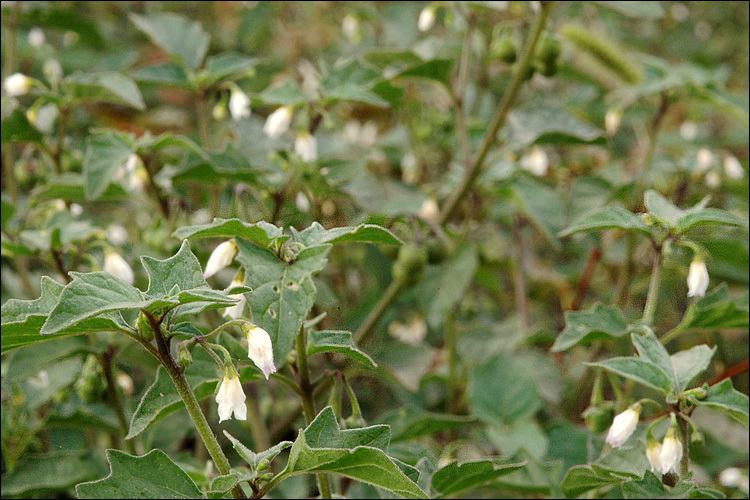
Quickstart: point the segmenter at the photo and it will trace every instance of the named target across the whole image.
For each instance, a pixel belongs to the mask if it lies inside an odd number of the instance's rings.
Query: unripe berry
[[[493,60],[499,60],[507,64],[511,64],[515,62],[517,58],[517,48],[516,43],[511,34],[506,34],[495,40],[490,47],[490,55]]]
[[[397,261],[394,263],[393,272],[395,280],[405,285],[413,284],[418,280],[422,270],[427,261],[428,256],[426,250],[415,244],[406,244],[400,248]]]

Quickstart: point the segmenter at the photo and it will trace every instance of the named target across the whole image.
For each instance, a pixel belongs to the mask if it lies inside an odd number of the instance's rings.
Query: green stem
[[[656,305],[658,299],[659,291],[661,268],[662,264],[661,260],[662,256],[662,246],[658,246],[656,250],[655,262],[652,271],[647,298],[642,319],[643,323],[650,326],[653,322]]]
[[[313,421],[316,415],[314,405],[313,387],[310,382],[310,376],[307,356],[306,333],[304,329],[297,335],[296,341],[297,355],[297,363],[299,379],[299,387],[302,393],[303,412],[308,425]],[[332,498],[331,487],[327,475],[323,473],[316,474],[319,491],[321,498]]]
[[[647,181],[647,176],[650,170],[655,152],[658,137],[664,117],[665,117],[669,104],[669,100],[666,93],[662,93],[661,96],[659,108],[653,119],[648,132],[649,140],[641,171],[639,178],[641,182],[646,183]]]
[[[522,231],[524,222],[522,217],[516,213],[513,229],[514,241],[513,243],[514,255],[513,275],[514,279],[514,289],[516,308],[520,319],[521,327],[525,332],[529,325],[527,296],[524,272],[524,258],[525,250]]]
[[[16,58],[16,40],[18,20],[20,13],[21,1],[15,1],[10,15],[7,20],[7,42],[5,46],[4,69],[3,79],[13,74],[15,68]],[[16,181],[14,169],[15,159],[13,144],[7,144],[4,148],[4,162],[2,170],[3,181],[3,185],[7,187],[12,204],[17,207],[18,197],[18,185]]]
[[[689,448],[690,444],[689,425],[688,421],[681,417],[678,417],[680,425],[679,426],[680,431],[679,434],[679,438],[682,442],[683,448],[683,453],[680,465],[680,477],[684,476],[688,473],[689,465]]]
[[[547,22],[550,13],[555,2],[543,2],[533,30],[524,50],[523,55],[510,83],[499,104],[497,112],[488,128],[479,151],[468,172],[462,182],[448,199],[440,215],[439,222],[441,226],[452,216],[459,203],[468,192],[473,183],[482,171],[483,163],[485,158],[496,138],[497,133],[504,123],[508,112],[519,91],[532,60],[536,45]]]
[[[365,320],[354,335],[354,341],[359,344],[363,344],[371,334],[374,328],[381,318],[387,309],[396,298],[402,287],[402,283],[394,279],[390,284],[376,305],[370,312]]]

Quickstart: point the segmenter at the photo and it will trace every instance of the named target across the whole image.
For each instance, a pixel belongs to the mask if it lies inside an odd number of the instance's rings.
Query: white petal
[[[222,243],[216,247],[209,258],[204,273],[204,278],[209,278],[228,265],[232,262],[238,251],[237,243],[231,240]]]
[[[240,90],[232,90],[229,102],[229,109],[233,119],[238,122],[241,118],[246,118],[251,115],[250,100],[246,94]]]
[[[271,138],[278,138],[287,131],[291,123],[292,113],[292,108],[287,105],[276,110],[270,115],[268,117],[264,126],[263,130],[266,135]]]
[[[709,277],[705,262],[699,259],[695,259],[690,263],[689,273],[687,278],[688,290],[688,297],[704,297],[709,284]]]
[[[729,156],[724,159],[724,169],[726,174],[729,178],[738,180],[744,178],[745,172],[741,164],[737,158],[733,156]]]
[[[122,256],[115,252],[108,252],[105,258],[103,270],[123,280],[131,285],[134,283],[134,273],[129,265]]]
[[[7,77],[4,81],[3,85],[8,96],[15,97],[25,95],[29,90],[32,84],[32,80],[28,77],[20,73],[16,73]]]
[[[435,23],[435,9],[431,7],[425,7],[420,13],[418,20],[418,29],[422,32],[427,31],[433,27]]]
[[[317,144],[315,138],[308,133],[303,133],[299,133],[295,141],[295,150],[305,162],[312,162],[316,160],[317,156]]]
[[[259,327],[255,326],[247,326],[243,325],[243,330],[246,336],[248,343],[248,356],[263,373],[267,380],[271,374],[276,372],[276,368],[274,364],[273,353],[273,348],[270,336],[266,331]]]
[[[637,425],[639,417],[639,413],[631,407],[626,410],[615,417],[606,437],[606,442],[615,448],[621,447],[631,435],[635,429]]]

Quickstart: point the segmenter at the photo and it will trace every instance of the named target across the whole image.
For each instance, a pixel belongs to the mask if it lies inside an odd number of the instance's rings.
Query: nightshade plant
[[[3,3],[2,200],[2,496],[106,498],[433,498],[460,497],[714,498],[747,496],[748,358],[747,3],[611,2],[466,2],[418,3],[222,2],[208,3]]]

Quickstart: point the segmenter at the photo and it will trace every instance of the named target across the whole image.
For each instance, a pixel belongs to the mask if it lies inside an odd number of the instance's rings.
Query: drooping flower
[[[723,165],[725,173],[729,178],[737,180],[742,179],[744,176],[745,172],[741,164],[737,158],[733,156],[727,156],[724,160]]]
[[[229,419],[234,412],[234,418],[240,420],[246,420],[247,408],[245,404],[246,397],[243,390],[239,377],[233,367],[225,369],[224,376],[216,396],[216,401],[218,405],[219,422]]]
[[[271,339],[268,333],[263,328],[245,322],[242,326],[242,330],[246,337],[248,344],[248,356],[263,373],[267,380],[271,374],[276,372],[276,368],[274,364],[273,349]]]
[[[4,79],[3,86],[8,96],[13,97],[21,96],[27,94],[33,83],[32,79],[20,73],[15,73]]]
[[[247,303],[244,292],[243,294],[239,294],[238,301],[236,304],[225,309],[223,315],[226,317],[233,319],[238,319],[243,317],[245,306]],[[245,277],[244,269],[241,267],[236,276],[230,284],[229,288],[243,286]]]
[[[641,407],[640,403],[635,403],[626,410],[615,417],[606,437],[605,441],[614,448],[620,448],[633,433],[638,423]]]
[[[719,481],[721,485],[730,488],[737,488],[747,495],[750,489],[750,481],[747,474],[737,467],[730,467],[721,471],[719,475]]]
[[[699,172],[707,171],[712,165],[714,161],[714,155],[709,149],[705,148],[701,148],[697,153],[696,158],[696,165]]]
[[[238,88],[232,88],[228,106],[233,119],[237,121],[243,118],[248,118],[251,114],[250,99],[243,91]]]
[[[106,253],[103,268],[103,270],[123,280],[131,285],[134,283],[134,274],[130,266],[120,254],[109,249]]]
[[[709,275],[704,261],[701,256],[696,255],[691,262],[687,279],[688,291],[688,297],[704,297],[709,284]]]
[[[673,424],[669,429],[666,434],[662,443],[659,455],[659,462],[662,474],[666,474],[671,471],[677,473],[679,473],[680,462],[683,455],[683,449],[682,444],[676,435],[676,430]]]
[[[264,125],[263,130],[266,135],[271,138],[274,139],[279,137],[287,131],[291,123],[292,115],[292,106],[284,106],[279,108],[269,115]]]
[[[218,245],[209,258],[204,273],[204,278],[209,278],[231,263],[238,252],[237,243],[233,240],[229,240]]]
[[[312,135],[305,131],[299,132],[295,141],[295,152],[306,162],[312,162],[316,160],[317,156],[317,145],[316,140]]]
[[[418,211],[418,215],[424,219],[431,222],[437,222],[439,215],[439,207],[436,201],[431,198],[427,198],[423,203]]]
[[[434,26],[436,17],[435,12],[435,8],[432,6],[428,6],[421,11],[418,20],[418,29],[422,32],[426,32]]]
[[[660,458],[661,448],[661,444],[649,435],[647,442],[646,455],[647,458],[651,467],[651,472],[661,472],[661,465]]]
[[[520,161],[522,167],[530,172],[534,175],[540,177],[546,175],[549,164],[548,158],[545,152],[539,147],[534,147],[531,152],[528,153],[523,156]]]

